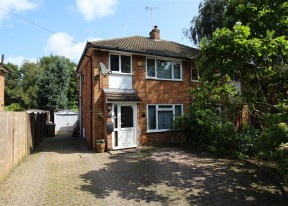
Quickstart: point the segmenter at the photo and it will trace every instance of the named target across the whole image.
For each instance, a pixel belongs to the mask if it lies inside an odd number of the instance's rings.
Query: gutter
[[[87,42],[85,46],[84,51],[83,51],[79,61],[77,65],[76,72],[78,73],[82,62],[85,57],[87,57],[86,52],[87,54],[87,50],[90,48],[93,48],[93,46],[91,42]]]

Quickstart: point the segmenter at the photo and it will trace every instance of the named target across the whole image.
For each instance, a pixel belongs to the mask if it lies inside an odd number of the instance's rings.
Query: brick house
[[[4,93],[5,79],[5,75],[9,73],[9,71],[7,67],[5,66],[4,61],[4,55],[2,55],[0,67],[0,111],[3,111],[4,109]]]
[[[184,139],[180,137],[173,137],[169,132],[172,126],[172,122],[175,116],[180,115],[188,111],[191,100],[187,91],[191,87],[197,84],[198,76],[198,72],[195,67],[194,59],[198,53],[197,49],[173,42],[160,39],[160,31],[156,25],[150,33],[150,37],[136,36],[91,42],[87,42],[77,67],[77,75],[79,82],[79,102],[81,137],[86,139],[91,148],[95,149],[97,139],[106,139],[106,149],[119,149],[135,147],[146,144],[179,141]]]

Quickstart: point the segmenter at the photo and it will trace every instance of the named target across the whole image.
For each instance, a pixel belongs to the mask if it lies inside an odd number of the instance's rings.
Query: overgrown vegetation
[[[14,65],[8,62],[7,66],[11,72],[5,77],[5,104],[7,105],[4,110],[13,111],[21,111],[31,109],[41,109],[51,111],[57,111],[61,109],[77,109],[77,100],[78,96],[77,85],[77,80],[75,74],[75,69],[76,65],[67,58],[55,55],[51,55],[43,57],[36,63],[29,62],[25,61],[19,69],[17,65]]]
[[[205,0],[200,7],[199,15],[193,18],[190,30],[186,34],[196,43],[200,43],[200,53],[196,63],[200,73],[201,79],[199,88],[189,90],[193,99],[189,113],[182,117],[178,117],[174,122],[175,130],[184,133],[190,143],[214,152],[231,155],[238,158],[248,158],[255,155],[262,158],[275,161],[278,165],[278,169],[288,186],[288,77],[288,41],[287,37],[288,29],[288,2],[284,0],[275,1],[271,0],[250,1],[246,0]],[[233,86],[237,81],[242,83],[242,92],[237,92]],[[216,18],[222,10],[223,18]],[[211,5],[217,5],[217,9],[211,10]]]

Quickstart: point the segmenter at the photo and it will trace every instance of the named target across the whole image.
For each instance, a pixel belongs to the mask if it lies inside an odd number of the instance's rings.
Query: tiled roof
[[[107,101],[130,101],[137,102],[142,101],[135,90],[129,89],[103,89],[105,94],[106,94]]]
[[[0,72],[2,72],[6,74],[10,73],[10,71],[5,65],[1,64],[0,65]]]
[[[119,51],[123,51],[136,53],[161,56],[178,58],[182,58],[186,59],[195,57],[198,53],[198,49],[197,49],[184,45],[170,41],[161,40],[157,40],[151,39],[147,37],[137,36],[133,36],[131,37],[121,38],[88,42],[88,45],[90,42],[91,47],[95,48],[111,50]]]

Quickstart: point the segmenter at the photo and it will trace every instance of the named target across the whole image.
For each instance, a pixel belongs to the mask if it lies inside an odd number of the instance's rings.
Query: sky
[[[20,66],[24,60],[37,62],[42,56],[57,55],[65,56],[77,64],[87,41],[101,40],[133,36],[148,36],[154,25],[157,25],[160,30],[161,39],[175,42],[193,47],[193,43],[183,36],[183,28],[188,28],[193,17],[197,15],[198,11],[198,7],[201,0],[0,0],[0,53],[5,55],[5,63],[11,62]]]

